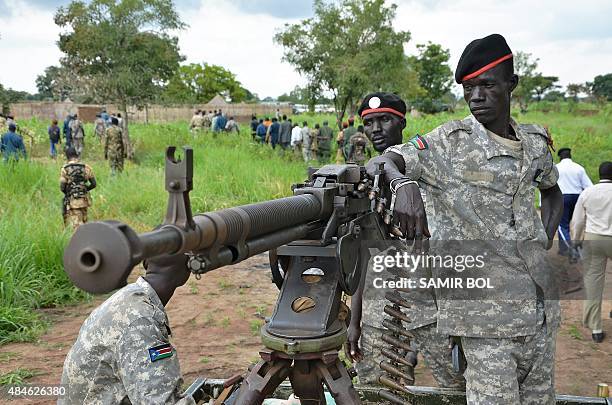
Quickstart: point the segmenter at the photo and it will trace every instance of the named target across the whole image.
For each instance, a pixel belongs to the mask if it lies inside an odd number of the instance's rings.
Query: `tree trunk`
[[[145,104],[144,108],[145,116],[145,124],[149,125],[149,117],[148,104]]]
[[[131,142],[129,136],[128,114],[127,109],[127,104],[122,102],[121,107],[121,111],[123,119],[123,128],[122,128],[124,148],[126,155],[129,160],[133,160],[134,153]]]

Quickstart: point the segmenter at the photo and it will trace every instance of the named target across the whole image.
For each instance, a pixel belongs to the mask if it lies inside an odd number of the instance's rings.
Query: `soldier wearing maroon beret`
[[[560,319],[560,310],[553,271],[546,261],[546,250],[550,247],[562,213],[562,196],[557,183],[558,175],[549,148],[551,142],[545,129],[537,125],[518,124],[510,117],[511,94],[520,80],[514,72],[512,51],[502,35],[494,34],[471,42],[461,56],[455,74],[456,83],[460,83],[471,113],[466,119],[447,122],[424,136],[414,138],[402,145],[393,146],[367,164],[368,172],[373,175],[378,163],[385,162],[385,184],[395,183],[394,223],[409,241],[431,237],[432,247],[448,246],[453,241],[461,241],[460,249],[480,244],[487,260],[478,272],[472,268],[470,276],[490,279],[494,288],[454,291],[435,289],[435,324],[439,334],[446,335],[462,348],[467,362],[465,373],[467,404],[555,404],[554,369],[555,338]],[[540,190],[542,198],[541,217],[534,208],[535,188]],[[437,275],[458,276],[456,271],[433,268]]]

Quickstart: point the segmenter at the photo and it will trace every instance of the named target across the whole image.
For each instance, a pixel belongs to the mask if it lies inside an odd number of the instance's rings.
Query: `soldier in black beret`
[[[380,338],[384,332],[381,323],[384,309],[371,298],[379,292],[372,292],[368,276],[363,284],[351,298],[351,320],[349,328],[346,354],[349,359],[356,362],[355,366],[360,382],[367,385],[379,385],[380,363],[386,360],[380,351],[384,345]],[[402,132],[406,125],[406,103],[398,96],[392,93],[376,92],[365,96],[358,110],[358,114],[362,118],[366,135],[377,151],[382,153],[388,148],[402,143]],[[436,333],[435,319],[431,321],[431,314],[427,309],[422,313],[418,310],[422,307],[417,304],[411,313],[411,322],[412,343],[424,358],[439,386],[447,388],[465,389],[465,381],[461,373],[453,369],[451,360],[448,355],[448,336]],[[411,293],[408,298],[413,304],[419,302],[421,293],[431,300],[431,294],[426,291]],[[418,135],[409,141],[422,146],[427,142]],[[406,360],[416,365],[417,351],[410,353]],[[364,295],[369,296],[368,300],[363,299]],[[368,272],[372,273],[372,268],[368,267]]]
[[[408,241],[430,237],[439,244],[455,240],[489,243],[480,251],[487,254],[486,265],[478,272],[470,271],[470,277],[484,277],[492,281],[494,289],[477,289],[478,297],[453,299],[453,293],[435,290],[436,304],[431,306],[431,323],[437,326],[438,333],[448,336],[465,354],[466,399],[468,404],[555,404],[554,377],[555,336],[560,322],[560,309],[554,271],[548,262],[545,249],[549,249],[562,216],[563,200],[557,181],[558,176],[549,147],[550,137],[542,126],[516,123],[510,116],[511,94],[520,80],[514,72],[512,52],[502,35],[494,34],[471,42],[463,51],[454,77],[462,86],[471,114],[464,119],[447,122],[419,139],[388,148],[382,156],[371,159],[367,166],[368,173],[373,175],[379,163],[385,162],[385,184],[394,184],[395,204],[393,208],[393,220]],[[541,191],[541,215],[534,208],[535,188]],[[427,206],[423,203],[422,194],[426,196]]]
[[[382,152],[389,147],[395,145],[402,143],[402,131],[406,125],[405,115],[407,110],[405,102],[398,96],[392,93],[376,92],[367,95],[363,100],[359,109],[358,113],[363,122],[366,136],[370,139],[376,151]]]

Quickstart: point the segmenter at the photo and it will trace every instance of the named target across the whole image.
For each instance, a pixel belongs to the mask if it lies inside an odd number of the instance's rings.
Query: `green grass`
[[[26,380],[35,376],[39,373],[35,371],[23,368],[18,368],[7,373],[0,376],[0,386],[7,385],[22,385]]]
[[[129,127],[135,150],[135,161],[126,163],[126,171],[120,176],[111,178],[108,163],[104,161],[102,146],[92,137],[93,125],[86,125],[86,147],[84,161],[92,166],[99,184],[92,194],[93,205],[89,211],[90,220],[116,219],[125,222],[141,233],[163,221],[168,196],[164,189],[164,152],[167,145],[191,145],[194,149],[194,189],[191,194],[193,213],[210,211],[290,195],[290,185],[304,180],[307,165],[288,154],[282,157],[279,152],[251,143],[249,129],[244,125],[241,134],[213,136],[207,133],[194,139],[188,131],[186,121],[167,124],[146,125],[136,124]],[[28,150],[31,160],[13,165],[0,165],[0,343],[32,340],[44,330],[46,325],[35,309],[79,302],[89,297],[74,287],[63,272],[62,259],[63,249],[72,234],[63,227],[61,215],[61,195],[58,184],[59,172],[63,159],[53,162],[47,157],[46,122],[33,120],[24,124],[35,133],[36,144]],[[564,146],[573,147],[574,161],[584,165],[593,181],[598,181],[597,169],[600,162],[612,156],[612,107],[585,105],[549,105],[543,104],[531,106],[531,111],[524,115],[513,114],[518,122],[548,125],[558,148]],[[467,109],[455,112],[408,119],[404,136],[406,140],[416,133],[424,134],[446,121],[466,117]],[[333,125],[334,119],[331,114],[305,115],[293,118],[296,122],[308,121],[310,127],[327,120]],[[221,289],[233,287],[223,279],[219,285]],[[190,293],[197,293],[197,288],[190,287]],[[266,308],[256,308],[262,315]],[[218,293],[209,290],[211,296]]]

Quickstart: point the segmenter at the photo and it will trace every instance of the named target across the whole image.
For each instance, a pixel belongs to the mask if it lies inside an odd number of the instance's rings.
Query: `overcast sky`
[[[591,81],[595,75],[612,72],[612,0],[584,0],[579,2],[558,0],[512,0],[498,1],[476,0],[397,0],[398,7],[395,28],[410,31],[413,37],[406,46],[406,53],[415,53],[415,45],[430,40],[450,49],[451,55],[450,65],[453,70],[465,45],[472,40],[496,32],[504,35],[513,51],[526,51],[539,58],[539,69],[543,74],[558,76],[562,84]],[[179,12],[189,28],[179,34],[181,53],[186,56],[188,63],[206,62],[221,65],[235,73],[244,86],[262,97],[277,96],[304,82],[291,66],[281,61],[282,49],[274,44],[272,38],[275,32],[286,23],[295,23],[312,15],[312,2],[308,0],[176,0]],[[49,65],[58,65],[61,54],[56,45],[59,29],[53,24],[53,15],[57,7],[68,2],[60,0],[0,0],[3,15],[0,27],[0,81],[4,86],[36,93],[35,78]]]

